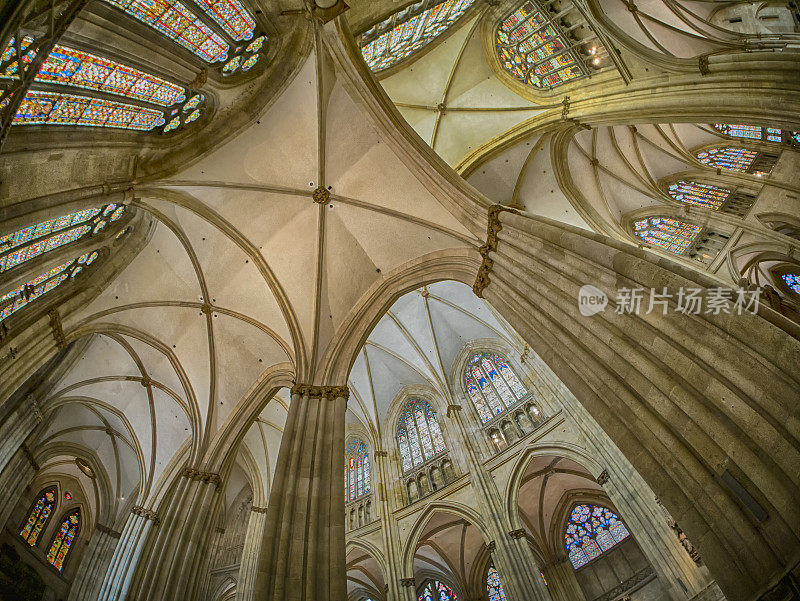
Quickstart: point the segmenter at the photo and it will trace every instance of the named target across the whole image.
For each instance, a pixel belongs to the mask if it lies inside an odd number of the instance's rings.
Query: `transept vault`
[[[796,3],[593,0],[256,0],[24,0],[0,3],[0,525],[0,599],[92,601],[651,601],[800,599],[800,18]]]

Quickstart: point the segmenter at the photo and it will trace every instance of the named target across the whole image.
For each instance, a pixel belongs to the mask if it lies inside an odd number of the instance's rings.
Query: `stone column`
[[[0,474],[0,525],[5,525],[26,486],[30,483],[39,467],[24,442],[8,460],[5,467]]]
[[[159,525],[159,519],[154,511],[136,505],[132,510],[117,544],[103,580],[98,597],[98,601],[120,601],[125,598],[144,545],[153,527]]]
[[[68,601],[80,601],[97,599],[103,584],[103,579],[122,534],[98,523],[93,532],[87,548],[75,577],[70,588]]]
[[[726,596],[734,601],[756,598],[787,572],[787,558],[796,558],[800,544],[800,447],[792,425],[798,421],[796,365],[800,364],[800,342],[789,333],[797,326],[764,306],[758,313],[685,315],[675,310],[674,300],[668,311],[616,312],[618,288],[651,288],[677,298],[679,289],[700,288],[706,297],[719,283],[708,276],[627,244],[538,217],[514,215],[492,206],[486,244],[481,249],[484,260],[473,288],[493,305],[574,394],[673,515],[695,545]],[[583,284],[593,284],[611,299],[605,311],[586,317],[578,309],[578,291]]]
[[[542,574],[546,581],[546,585],[553,601],[586,601],[585,596],[577,580],[573,566],[569,560],[567,559],[547,564],[542,567]]]
[[[345,412],[349,392],[346,386],[316,386],[297,384],[292,389],[292,400],[280,447],[268,508],[265,531],[255,590],[255,598],[261,601],[299,601],[309,599],[317,601],[339,601],[346,598],[344,490],[343,485]]]
[[[510,601],[550,601],[549,594],[540,576],[536,560],[525,539],[509,528],[502,516],[505,514],[501,497],[493,478],[484,465],[470,435],[461,415],[461,405],[448,405],[447,417],[455,422],[464,449],[468,459],[472,485],[475,490],[477,502],[485,519],[487,527],[494,538],[489,544],[492,557],[505,591]]]
[[[264,536],[267,508],[252,506],[244,543],[237,585],[235,601],[254,601],[255,583],[260,556],[261,547]]]

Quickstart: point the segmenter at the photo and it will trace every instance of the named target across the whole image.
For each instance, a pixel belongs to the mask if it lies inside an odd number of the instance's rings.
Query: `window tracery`
[[[84,254],[74,260],[66,262],[47,271],[26,283],[19,286],[0,297],[0,323],[11,315],[52,290],[68,279],[77,277],[83,270],[97,260],[99,254],[97,250]]]
[[[576,40],[574,28],[565,29],[562,25],[571,6],[555,8],[552,4],[540,4],[534,0],[529,0],[500,22],[495,33],[495,44],[499,60],[504,70],[523,83],[540,88],[549,88],[589,75],[590,67],[599,68],[602,61],[603,47],[594,36]],[[576,12],[576,21],[583,20]]]
[[[651,217],[635,221],[633,225],[635,234],[647,242],[670,252],[680,255],[686,254],[698,239],[702,230],[699,226],[675,219],[666,217]]]
[[[442,433],[438,423],[436,413],[427,401],[420,399],[410,399],[406,404],[399,417],[396,435],[400,451],[403,471],[407,472],[420,465],[442,452],[446,449]]]
[[[667,191],[672,198],[680,202],[740,216],[745,216],[755,201],[755,197],[750,194],[701,182],[680,180],[668,186]]]
[[[437,580],[433,580],[428,582],[419,595],[418,601],[458,601],[457,597],[451,588],[442,582]]]
[[[237,0],[194,0],[197,5],[207,14],[235,41],[239,42],[249,40],[253,35],[256,25],[254,21],[242,4]]]
[[[43,530],[46,526],[51,516],[56,503],[57,493],[55,487],[51,487],[42,491],[32,509],[26,522],[19,533],[21,538],[30,546],[35,546]]]
[[[506,596],[499,577],[494,565],[490,565],[487,575],[487,581],[486,583],[489,601],[506,601]]]
[[[80,529],[80,510],[74,510],[68,515],[64,519],[59,530],[55,536],[46,557],[47,561],[59,571],[61,571]]]
[[[54,250],[79,239],[90,233],[97,233],[110,221],[115,221],[122,217],[125,210],[123,205],[109,204],[102,207],[85,209],[32,225],[0,237],[0,273],[45,253]]]
[[[761,176],[769,174],[777,159],[776,155],[764,153],[755,150],[738,147],[718,147],[698,152],[696,156],[700,162],[713,168],[717,168],[744,173],[754,174]]]
[[[464,376],[464,384],[471,401],[475,407],[484,423],[503,412],[525,396],[527,391],[508,363],[497,354],[483,353],[476,353],[466,366]]]
[[[574,569],[582,567],[628,537],[630,533],[617,515],[604,507],[588,504],[575,506],[570,515],[565,533],[565,540],[567,552]]]
[[[794,273],[785,273],[781,276],[787,286],[793,290],[796,294],[800,295],[800,274]]]
[[[740,124],[712,123],[715,129],[723,134],[731,137],[752,140],[758,140],[778,143],[792,140],[797,143],[800,142],[800,132],[784,130],[777,128]]]
[[[371,492],[371,478],[370,459],[366,444],[359,440],[355,439],[350,442],[345,450],[345,485],[346,501],[348,502],[356,500],[367,495]]]
[[[395,65],[428,44],[446,30],[465,13],[476,0],[453,0],[437,1],[423,0],[404,9],[378,24],[362,35],[362,54],[366,63],[374,73]]]

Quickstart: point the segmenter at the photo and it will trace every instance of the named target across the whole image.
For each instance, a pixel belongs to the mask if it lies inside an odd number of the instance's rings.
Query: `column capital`
[[[96,525],[96,529],[100,532],[105,534],[113,538],[119,539],[121,537],[121,533],[112,529],[112,528],[106,526],[98,522]]]
[[[523,538],[526,536],[525,531],[523,528],[519,528],[508,532],[508,536],[512,538],[513,539],[518,539]]]
[[[252,506],[251,507],[251,511],[255,513],[263,514],[267,514],[268,508],[266,507],[259,507],[254,505]]]
[[[325,398],[330,400],[334,400],[341,397],[345,399],[349,399],[349,390],[348,386],[318,386],[296,383],[291,389],[291,395],[297,394],[301,396],[308,396],[314,398]]]
[[[376,450],[374,454],[376,458],[384,458],[388,457],[388,452],[385,450]]]
[[[448,418],[451,417],[454,412],[460,412],[462,409],[461,405],[456,404],[452,404],[447,406],[447,411],[446,415]]]
[[[415,578],[411,577],[412,578],[401,578],[400,581],[401,586],[406,587],[411,587],[415,586]]]
[[[597,476],[596,481],[598,484],[602,486],[610,480],[610,476],[607,470],[603,468],[603,471]]]
[[[155,511],[137,505],[131,509],[131,513],[140,517],[142,517],[146,520],[153,521],[156,526],[160,523],[160,519]]]
[[[494,552],[496,549],[496,542],[493,540],[486,545],[487,549],[490,553]]]
[[[205,483],[213,483],[218,490],[222,483],[221,476],[217,473],[202,471],[187,467],[184,467],[180,475],[189,479]]]

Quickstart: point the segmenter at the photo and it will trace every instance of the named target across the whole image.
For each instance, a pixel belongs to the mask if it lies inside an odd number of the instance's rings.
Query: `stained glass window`
[[[697,153],[697,157],[700,162],[715,168],[721,168],[739,172],[747,172],[759,153],[750,149],[730,147],[721,147],[711,149]]]
[[[429,43],[449,27],[473,4],[476,0],[445,0],[419,12],[414,9],[425,4],[419,3],[396,14],[377,25],[363,36],[367,42],[362,45],[362,54],[371,71],[376,72],[394,65]],[[380,32],[375,38],[374,33]]]
[[[445,444],[436,414],[428,402],[420,399],[410,399],[406,404],[401,412],[397,427],[397,438],[401,456],[403,470],[408,471],[445,450]]]
[[[102,208],[91,208],[78,211],[53,219],[41,222],[0,237],[0,273],[17,265],[83,237],[99,225],[109,214],[112,221],[121,218],[125,208],[114,204],[109,204]]]
[[[27,542],[30,546],[35,546],[43,529],[45,528],[52,514],[56,501],[56,488],[52,487],[42,491],[30,512],[29,517],[19,534],[23,540]]]
[[[565,533],[565,541],[568,555],[575,569],[580,568],[629,536],[628,531],[618,516],[606,508],[585,503],[574,508],[570,516]]]
[[[684,254],[698,238],[702,230],[700,226],[693,225],[676,219],[664,217],[650,217],[636,221],[633,225],[635,234],[647,242],[679,255]]]
[[[714,128],[724,134],[732,137],[759,140],[764,140],[772,142],[781,142],[783,138],[781,129],[775,128],[737,124],[713,123]]]
[[[689,181],[680,181],[668,186],[668,193],[676,200],[688,204],[699,206],[715,210],[719,210],[730,195],[732,191],[728,189],[709,184]]]
[[[800,144],[800,132],[791,132],[791,136],[795,143]]]
[[[219,25],[220,25],[231,38],[238,42],[250,39],[252,37],[255,27],[255,22],[241,3],[237,0],[193,0]]]
[[[63,521],[59,530],[56,534],[54,538],[46,558],[48,562],[61,571],[73,544],[78,535],[80,528],[80,510],[75,510],[68,515]]]
[[[484,423],[496,415],[500,414],[527,394],[526,389],[506,361],[496,354],[484,353],[476,353],[466,366],[464,378],[464,385],[470,398]]]
[[[164,124],[165,120],[162,111],[106,100],[69,94],[40,91],[29,91],[14,118],[14,124],[43,125],[72,125],[119,128],[147,131]]]
[[[81,273],[85,267],[93,263],[99,254],[95,251],[83,255],[75,260],[66,262],[47,271],[30,281],[15,288],[0,298],[0,322],[45,294],[55,288],[70,277],[75,277]]]
[[[418,597],[418,601],[459,601],[452,589],[441,581],[436,580],[428,582]]]
[[[122,9],[130,15],[152,27],[169,38],[188,49],[209,63],[225,60],[228,56],[229,46],[222,38],[206,25],[188,8],[178,0],[104,0],[110,4]],[[226,0],[214,3],[210,0],[202,4],[227,4]]]
[[[800,274],[792,273],[786,273],[781,276],[784,281],[796,294],[800,295]]]
[[[12,37],[9,42],[6,48],[0,56],[0,65],[6,65],[0,77],[12,77],[18,73],[19,66],[17,60],[11,60],[16,53],[16,38]],[[25,51],[34,41],[33,36],[27,35],[20,40],[20,50],[22,54],[22,59],[24,64],[29,64],[35,56],[33,50],[26,52]]]
[[[112,60],[56,44],[40,69],[36,81],[63,84],[125,96],[137,100],[154,103],[163,106],[170,106],[185,100],[185,93],[182,87],[134,68],[124,65]]]
[[[551,87],[583,76],[587,72],[582,61],[571,45],[567,42],[559,24],[550,19],[547,11],[542,9],[532,0],[528,0],[499,24],[495,38],[495,43],[500,63],[507,72],[524,83],[538,87]]]
[[[487,588],[489,601],[506,601],[506,596],[498,574],[494,566],[491,564],[487,576]]]
[[[370,462],[366,444],[359,440],[354,440],[350,442],[345,450],[345,481],[346,501],[352,501],[368,494],[371,492],[371,485]]]

